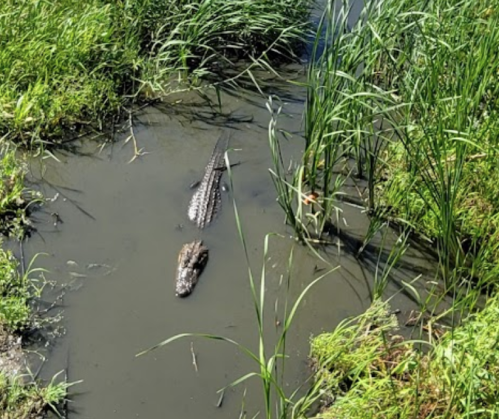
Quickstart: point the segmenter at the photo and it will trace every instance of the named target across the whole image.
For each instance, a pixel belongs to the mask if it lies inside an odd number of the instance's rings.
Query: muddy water
[[[256,94],[243,97],[224,95],[223,111],[231,116],[212,118],[208,107],[179,105],[172,107],[144,109],[137,117],[134,132],[138,147],[149,153],[129,163],[133,153],[132,142],[121,141],[102,147],[96,142],[83,142],[76,153],[56,153],[57,160],[32,161],[32,173],[46,196],[55,198],[38,216],[38,233],[29,240],[24,248],[27,259],[39,252],[48,253],[36,262],[50,271],[47,277],[64,289],[63,307],[65,335],[51,343],[42,353],[50,356],[41,373],[45,378],[65,368],[69,381],[83,380],[73,391],[69,417],[81,419],[122,418],[239,418],[244,386],[227,393],[222,407],[218,409],[216,391],[256,367],[232,346],[220,342],[186,339],[139,358],[134,354],[180,332],[203,332],[227,336],[256,351],[258,342],[255,317],[247,276],[247,268],[237,232],[230,194],[235,196],[242,220],[252,266],[258,274],[261,265],[264,239],[269,232],[280,233],[284,237],[271,239],[267,283],[267,341],[272,342],[276,334],[275,300],[282,304],[286,286],[280,286],[280,275],[285,274],[290,250],[295,248],[290,296],[292,300],[317,275],[315,267],[323,267],[309,251],[290,240],[268,171],[271,164],[267,135],[269,116],[264,99]],[[342,266],[326,278],[306,297],[289,337],[288,351],[291,357],[287,365],[287,384],[291,390],[308,377],[307,360],[310,336],[332,328],[347,316],[357,314],[369,307],[376,253],[360,261],[351,256],[348,249],[362,238],[369,222],[359,208],[343,205],[342,235],[337,246],[326,252],[330,264]],[[233,168],[234,190],[224,195],[222,211],[214,224],[201,233],[188,222],[186,208],[192,192],[188,185],[200,178],[222,127],[232,132],[231,159],[242,163]],[[181,245],[201,236],[210,249],[209,263],[192,295],[186,299],[175,298],[173,283],[177,257]],[[279,125],[292,133],[300,132],[303,91],[288,91]],[[399,289],[400,279],[412,280],[427,262],[414,251],[389,286],[387,294],[392,295]],[[250,418],[262,407],[260,383],[255,379],[246,384],[245,406]],[[399,292],[392,306],[406,315],[414,306],[409,296]],[[286,158],[297,158],[303,143],[298,135],[294,135],[286,147]],[[193,352],[196,356],[197,372],[193,362]]]

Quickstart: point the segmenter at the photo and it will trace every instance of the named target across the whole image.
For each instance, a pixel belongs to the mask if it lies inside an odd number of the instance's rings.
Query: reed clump
[[[398,418],[431,417],[438,418],[495,417],[499,411],[496,376],[499,364],[496,353],[499,298],[497,292],[498,240],[498,171],[496,162],[499,128],[498,116],[499,62],[499,10],[488,1],[417,1],[383,0],[367,3],[353,27],[347,25],[351,12],[349,6],[335,7],[330,3],[319,28],[307,82],[308,98],[305,113],[305,152],[294,173],[290,175],[283,170],[274,119],[270,127],[270,141],[274,157],[273,177],[277,187],[278,199],[298,237],[307,242],[328,242],[338,209],[337,202],[345,180],[355,181],[375,227],[387,222],[403,225],[406,230],[430,243],[438,257],[438,273],[426,300],[417,295],[422,314],[426,309],[436,313],[434,302],[446,294],[452,298],[451,307],[446,310],[451,328],[441,336],[433,337],[421,332],[419,341],[409,341],[397,336],[398,327],[386,304],[379,301],[383,290],[377,290],[372,308],[357,319],[341,323],[333,332],[315,338],[312,343],[312,356],[316,363],[316,380],[326,392],[326,406],[318,418]],[[478,296],[485,289],[488,299],[482,312],[475,312]],[[426,330],[434,330],[435,322],[430,322]]]
[[[323,16],[313,50],[307,81],[308,96],[305,112],[305,151],[301,162],[291,176],[285,173],[280,158],[279,142],[271,124],[270,136],[274,159],[273,177],[277,186],[279,202],[286,212],[286,217],[300,239],[327,242],[338,211],[338,199],[347,178],[357,181],[366,206],[374,221],[382,219],[410,226],[413,232],[432,241],[438,251],[441,275],[449,289],[464,277],[473,278],[481,287],[496,282],[499,255],[497,233],[498,196],[497,141],[499,130],[498,114],[499,34],[499,12],[486,1],[433,2],[384,0],[380,2],[367,2],[355,25],[349,28],[350,8],[346,5],[336,8],[330,3]]]
[[[100,127],[109,115],[115,114],[123,105],[141,93],[146,93],[150,96],[167,92],[169,84],[179,75],[186,82],[195,83],[201,78],[213,73],[213,69],[233,67],[238,59],[247,58],[252,66],[263,65],[270,69],[278,61],[292,58],[306,30],[305,23],[311,0],[282,0],[278,1],[248,0],[221,1],[185,0],[164,1],[158,0],[89,1],[61,0],[54,2],[35,2],[28,0],[5,0],[0,6],[0,134],[25,145],[51,143],[59,139],[69,128],[88,127]]]

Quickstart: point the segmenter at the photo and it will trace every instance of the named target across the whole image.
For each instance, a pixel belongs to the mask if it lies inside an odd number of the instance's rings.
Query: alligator
[[[204,176],[193,196],[188,207],[188,217],[199,229],[203,229],[211,223],[221,208],[221,198],[220,185],[223,172],[226,168],[224,156],[228,144],[229,136],[225,134],[218,139],[210,159],[206,167]],[[176,295],[180,297],[186,297],[192,292],[208,260],[208,248],[204,246],[201,240],[197,239],[192,242],[184,244],[179,254],[176,279]]]
[[[184,244],[179,254],[178,261],[176,281],[176,296],[181,297],[186,297],[191,293],[208,261],[208,249],[203,244],[202,240],[196,240],[190,243]]]

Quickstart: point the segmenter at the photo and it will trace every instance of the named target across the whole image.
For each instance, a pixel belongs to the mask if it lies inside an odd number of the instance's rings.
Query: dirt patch
[[[18,376],[24,373],[26,363],[24,353],[23,353],[21,344],[22,338],[12,334],[7,331],[4,325],[0,323],[0,372],[11,377]]]

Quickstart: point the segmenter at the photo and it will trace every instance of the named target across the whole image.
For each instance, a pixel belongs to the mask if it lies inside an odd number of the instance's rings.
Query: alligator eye
[[[205,258],[199,260],[194,264],[195,268],[200,269],[202,269],[204,267],[206,260]]]

